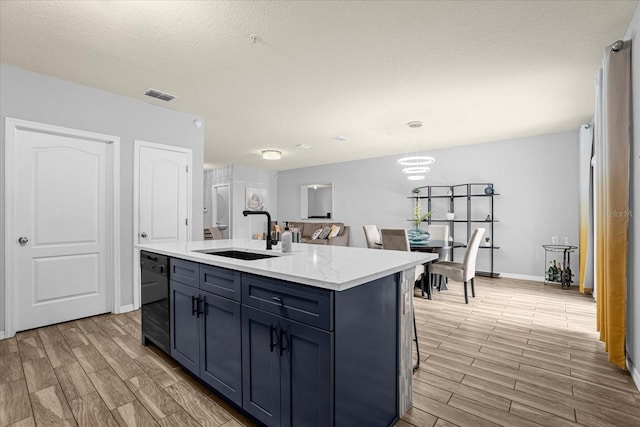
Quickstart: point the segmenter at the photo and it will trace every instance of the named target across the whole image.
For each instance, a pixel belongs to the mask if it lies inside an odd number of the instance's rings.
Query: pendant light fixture
[[[409,166],[402,169],[402,172],[408,175],[407,179],[412,181],[423,180],[426,178],[423,174],[429,172],[430,168],[426,166],[435,163],[435,157],[424,155],[416,155],[412,156],[408,156],[398,159],[397,164],[405,166]],[[422,122],[418,121],[411,121],[407,123],[407,127],[414,129],[422,127]]]

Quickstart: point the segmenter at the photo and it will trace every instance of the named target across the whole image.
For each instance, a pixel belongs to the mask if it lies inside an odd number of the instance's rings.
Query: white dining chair
[[[449,242],[450,238],[449,225],[436,225],[432,224],[427,226],[427,230],[430,234],[429,240],[441,240],[445,242]],[[438,261],[445,261],[449,260],[449,255],[450,249],[438,249],[438,254],[439,256]]]
[[[400,228],[384,228],[380,230],[382,241],[382,249],[385,250],[410,251],[410,246],[406,229]],[[415,273],[415,281],[420,280],[424,270],[422,266],[416,266]]]
[[[464,291],[465,303],[468,304],[468,298],[467,283],[470,282],[471,286],[472,297],[475,297],[475,290],[474,281],[476,269],[476,260],[482,236],[486,230],[483,228],[477,228],[474,231],[467,245],[467,249],[462,263],[447,261],[440,261],[431,265],[431,273],[441,275],[456,281],[463,282],[464,286]]]
[[[366,239],[367,247],[371,249],[382,249],[381,242],[381,238],[380,233],[376,225],[363,225],[364,234]]]

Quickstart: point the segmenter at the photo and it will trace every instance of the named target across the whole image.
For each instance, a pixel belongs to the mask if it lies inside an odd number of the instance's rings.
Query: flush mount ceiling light
[[[416,173],[425,173],[430,171],[430,168],[425,166],[415,166],[413,167],[403,168],[401,172],[409,174]]]
[[[397,162],[398,164],[406,166],[422,166],[431,164],[435,162],[435,158],[431,156],[409,156],[399,159]]]
[[[297,144],[296,147],[303,149],[307,149],[311,147],[311,146],[306,144],[300,143],[302,144]]]
[[[423,180],[425,179],[425,176],[423,175],[410,175],[406,177],[408,178],[407,179],[412,181]]]
[[[281,159],[282,155],[282,152],[277,150],[264,150],[260,153],[262,154],[262,158],[268,160],[277,160]]]

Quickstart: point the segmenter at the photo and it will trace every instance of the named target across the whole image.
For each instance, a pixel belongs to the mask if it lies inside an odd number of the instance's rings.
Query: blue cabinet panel
[[[194,314],[193,309],[197,306],[196,301],[198,294],[198,290],[175,281],[170,280],[170,307],[171,327],[170,331],[171,343],[171,356],[193,373],[198,374],[199,370],[199,350],[200,330],[199,319]]]
[[[249,274],[243,274],[242,285],[242,303],[283,317],[328,330],[333,330],[333,291],[303,285]]]
[[[203,338],[200,345],[200,378],[206,383],[238,405],[242,405],[241,362],[241,312],[239,303],[205,292],[201,292],[204,312],[202,317]]]
[[[396,275],[392,275],[337,293],[335,301],[336,318],[335,353],[336,366],[335,371],[335,424],[341,426],[390,426],[397,420],[398,412],[398,320],[398,305],[399,289]]]
[[[170,258],[170,279],[193,287],[198,287],[199,283],[199,268],[200,264],[193,262],[174,258]]]
[[[281,319],[277,316],[242,305],[242,328],[243,402],[243,409],[262,422],[270,426],[277,426],[281,424],[281,414],[280,399],[281,390],[280,357],[278,346],[278,333]]]
[[[293,321],[287,321],[283,323],[280,338],[284,340],[283,344],[282,375],[283,390],[282,395],[283,426],[316,426],[320,427],[334,425],[333,406],[334,399],[333,364],[333,333],[321,330]]]
[[[200,267],[200,281],[199,285],[201,289],[214,294],[240,302],[241,298],[241,273],[237,271],[212,266],[202,265]]]

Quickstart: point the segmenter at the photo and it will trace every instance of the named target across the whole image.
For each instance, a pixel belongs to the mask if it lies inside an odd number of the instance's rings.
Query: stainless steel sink
[[[279,255],[273,255],[269,254],[252,252],[236,250],[211,250],[197,251],[197,252],[205,254],[226,257],[237,259],[246,260],[254,260],[270,258],[276,257]]]

